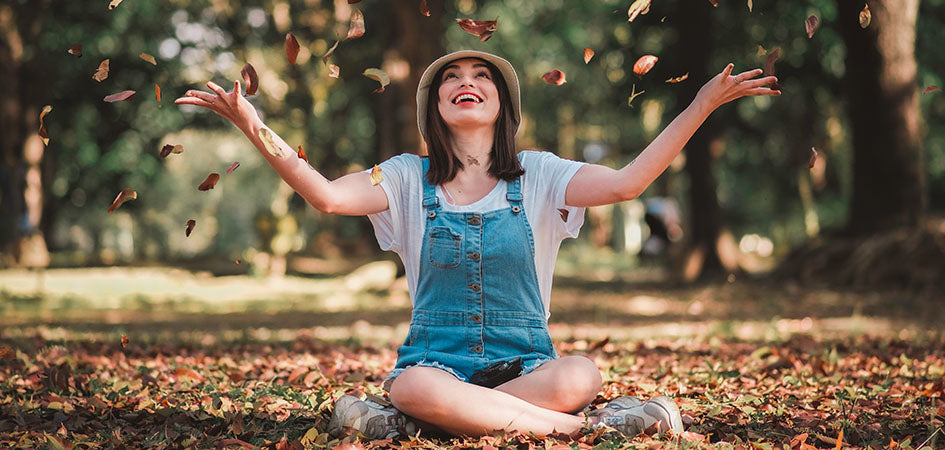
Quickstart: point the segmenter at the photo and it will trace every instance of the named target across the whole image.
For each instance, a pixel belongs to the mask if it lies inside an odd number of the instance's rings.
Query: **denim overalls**
[[[487,366],[520,357],[522,362],[521,376],[557,356],[549,335],[534,263],[534,239],[522,204],[521,177],[508,183],[508,208],[482,213],[444,211],[440,206],[433,186],[428,183],[426,175],[429,168],[429,158],[423,158],[423,205],[427,219],[421,248],[419,278],[408,337],[398,351],[398,359],[392,378],[411,366],[431,366],[447,371],[463,381]]]

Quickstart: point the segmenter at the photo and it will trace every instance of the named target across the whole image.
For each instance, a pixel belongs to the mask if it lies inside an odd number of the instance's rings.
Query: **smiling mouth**
[[[473,94],[469,93],[464,93],[459,95],[451,101],[454,104],[458,104],[467,102],[482,103],[483,100],[479,97]]]

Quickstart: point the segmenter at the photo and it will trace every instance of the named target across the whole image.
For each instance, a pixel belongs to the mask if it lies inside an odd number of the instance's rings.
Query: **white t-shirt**
[[[584,221],[584,208],[565,206],[565,191],[572,177],[584,163],[561,158],[549,152],[522,151],[520,159],[525,173],[522,177],[523,206],[535,240],[535,267],[546,318],[550,316],[550,295],[555,261],[562,239],[576,237]],[[415,298],[419,271],[421,247],[425,228],[426,217],[423,207],[422,160],[415,154],[401,154],[380,164],[383,176],[381,184],[388,198],[389,206],[387,210],[368,216],[374,227],[376,236],[381,249],[396,252],[404,262],[411,301]],[[500,180],[491,192],[472,204],[459,206],[449,203],[438,185],[436,191],[441,207],[447,211],[484,213],[510,206],[506,198],[508,183]],[[560,210],[568,211],[564,215]]]

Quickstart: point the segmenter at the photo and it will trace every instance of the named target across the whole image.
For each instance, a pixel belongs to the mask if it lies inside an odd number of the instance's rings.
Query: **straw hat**
[[[421,136],[426,142],[426,118],[428,97],[433,78],[442,67],[453,61],[466,58],[478,58],[486,61],[498,68],[508,87],[512,105],[512,110],[515,122],[515,132],[521,122],[521,106],[519,81],[515,70],[508,61],[498,56],[483,52],[471,50],[462,50],[442,56],[429,65],[423,73],[421,77],[417,92],[417,121]]]

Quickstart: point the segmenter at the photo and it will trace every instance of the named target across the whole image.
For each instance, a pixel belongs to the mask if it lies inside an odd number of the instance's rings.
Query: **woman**
[[[509,62],[492,54],[466,50],[440,57],[424,71],[417,94],[418,127],[428,145],[429,159],[404,153],[381,164],[384,181],[375,187],[365,171],[329,181],[300,159],[275,157],[258,135],[264,126],[252,106],[240,94],[239,81],[229,94],[210,81],[211,92],[191,91],[175,102],[206,107],[231,121],[244,132],[285,181],[321,212],[370,216],[381,248],[397,252],[404,261],[414,306],[409,335],[398,351],[398,362],[386,384],[392,407],[345,396],[337,402],[329,429],[334,434],[357,430],[374,439],[415,433],[418,423],[426,423],[457,435],[483,435],[498,429],[518,430],[543,436],[553,432],[576,433],[587,427],[607,425],[631,436],[656,423],[661,431],[683,431],[676,403],[664,396],[644,401],[625,396],[587,414],[578,414],[594,400],[603,383],[597,366],[586,357],[557,355],[546,330],[553,264],[562,239],[576,236],[586,207],[634,199],[668,166],[708,115],[722,104],[747,95],[780,95],[767,87],[776,77],[757,78],[761,69],[731,75],[732,63],[704,85],[692,103],[632,162],[620,170],[561,159],[548,152],[525,151],[516,155],[514,137],[521,120],[518,77]],[[295,155],[290,146],[274,135],[283,155]]]

